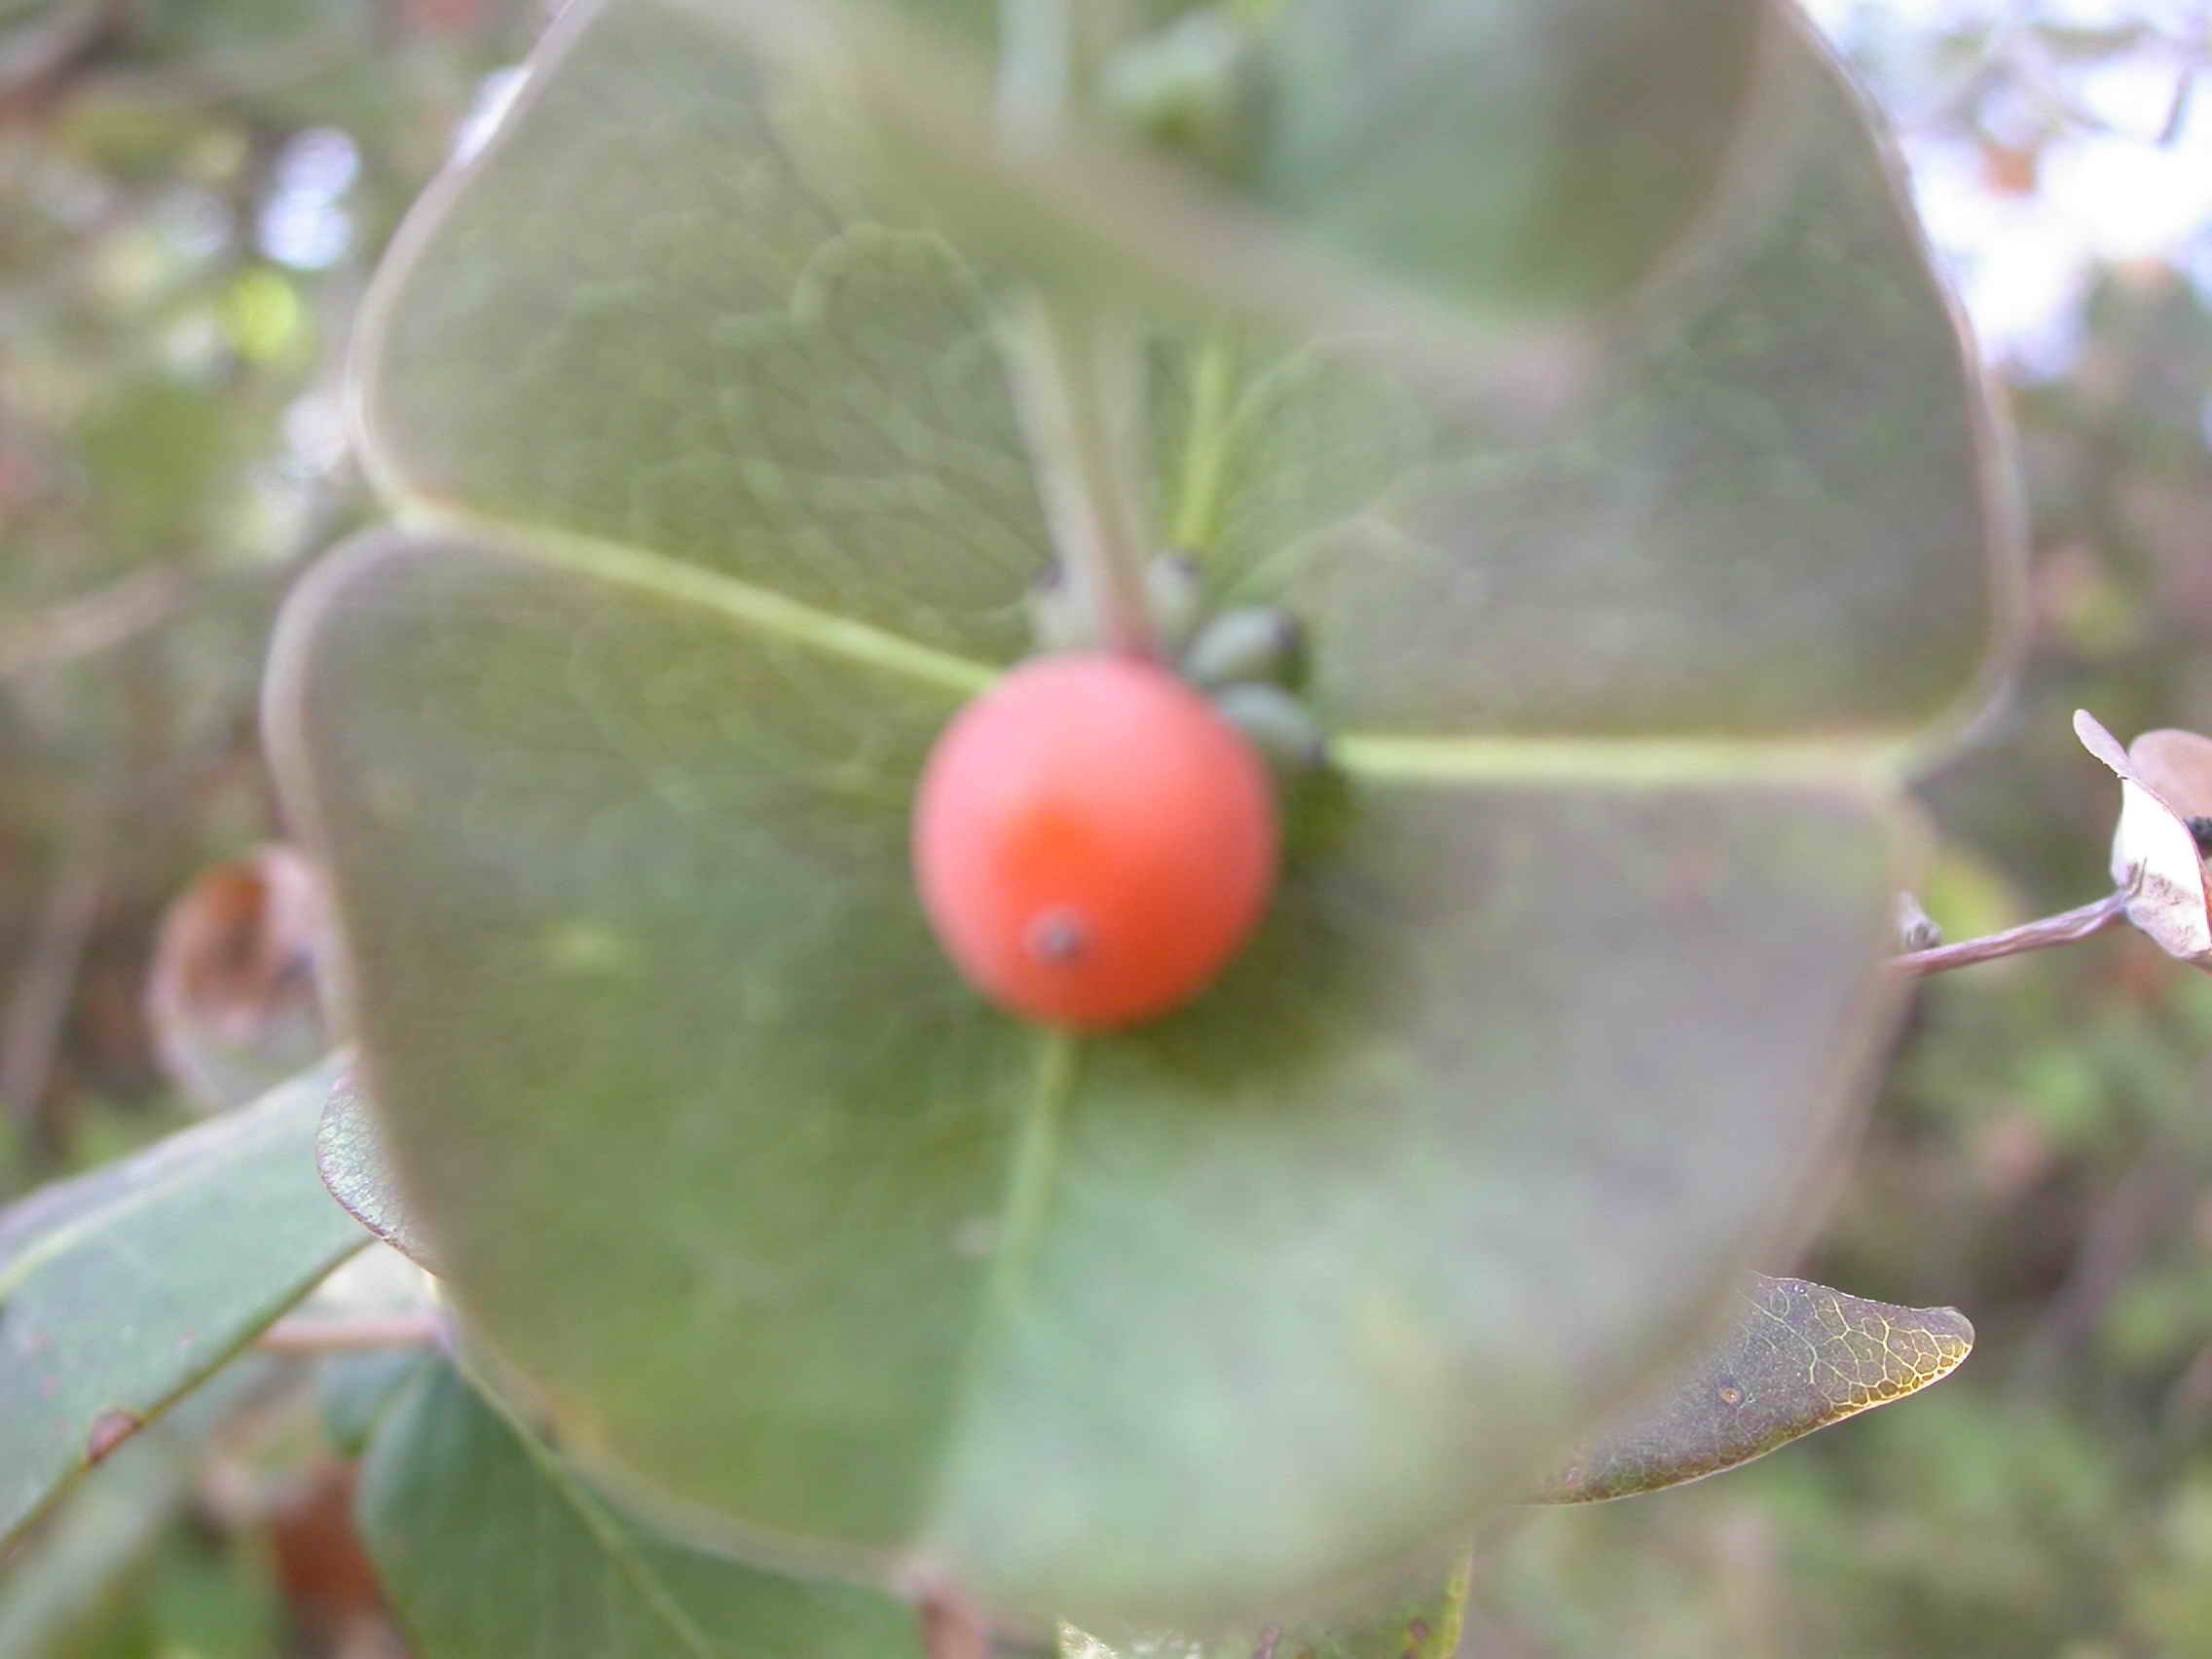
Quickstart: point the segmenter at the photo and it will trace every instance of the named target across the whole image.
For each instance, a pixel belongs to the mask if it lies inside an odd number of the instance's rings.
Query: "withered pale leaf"
[[[2204,862],[2188,822],[2186,803],[2165,792],[2178,786],[2212,801],[2212,742],[2185,732],[2162,731],[2147,734],[2128,752],[2086,711],[2076,711],[2073,727],[2085,748],[2120,778],[2123,797],[2113,844],[2111,868],[2114,881],[2131,894],[2126,912],[2131,923],[2172,956],[2202,966],[2212,966],[2212,912],[2208,912]]]

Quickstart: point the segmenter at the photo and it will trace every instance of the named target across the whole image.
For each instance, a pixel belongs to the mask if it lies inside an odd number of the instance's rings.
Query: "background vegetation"
[[[159,1067],[141,1010],[161,913],[197,871],[277,833],[256,749],[255,697],[267,619],[298,565],[370,510],[349,458],[334,386],[355,298],[398,216],[543,19],[537,0],[0,0],[0,1200],[177,1126],[190,1109]],[[1930,982],[1805,1273],[1874,1297],[1966,1308],[1981,1337],[1963,1372],[1906,1409],[1870,1415],[1725,1478],[1628,1504],[1547,1511],[1491,1546],[1466,1650],[1486,1654],[2212,1653],[2212,984],[2121,934]],[[2114,789],[2067,730],[2068,712],[2086,705],[2116,730],[2212,725],[2212,126],[2191,95],[2211,40],[2201,8],[1969,4],[1822,8],[1901,128],[1935,229],[1982,322],[2015,424],[2034,529],[2034,641],[2013,697],[1924,790],[1947,849],[1927,902],[1955,937],[2083,901],[2101,890]],[[348,1471],[292,1365],[272,1361],[168,1427],[155,1451],[92,1483],[0,1572],[0,1652],[166,1656],[394,1652],[344,1523]]]

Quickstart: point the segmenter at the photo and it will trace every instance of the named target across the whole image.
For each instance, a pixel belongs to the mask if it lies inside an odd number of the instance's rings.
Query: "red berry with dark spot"
[[[959,715],[940,737],[921,777],[913,823],[913,860],[923,906],[941,944],[969,979],[1000,1006],[1034,1021],[1083,1030],[1123,1028],[1165,1014],[1198,994],[1218,977],[1260,921],[1274,880],[1278,836],[1270,774],[1250,742],[1176,675],[1138,658],[1089,654],[1045,658],[1012,672]]]

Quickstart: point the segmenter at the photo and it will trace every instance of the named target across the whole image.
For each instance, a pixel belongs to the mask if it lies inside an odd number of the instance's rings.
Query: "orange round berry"
[[[1273,883],[1279,838],[1270,775],[1250,741],[1177,676],[1141,659],[1088,654],[1046,658],[1014,670],[962,712],[940,737],[921,777],[913,819],[912,855],[923,906],[940,943],[965,976],[997,1004],[1034,1021],[1089,1031],[1124,1027],[1163,1014],[1200,993],[1223,970],[1259,922]]]

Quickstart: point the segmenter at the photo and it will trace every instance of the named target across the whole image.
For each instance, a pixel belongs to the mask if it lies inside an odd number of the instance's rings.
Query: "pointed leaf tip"
[[[2133,769],[2123,749],[2105,727],[2085,710],[2077,709],[2071,721],[2076,735],[2087,751],[2124,781],[2133,780]]]
[[[1655,1491],[1732,1468],[1837,1421],[1922,1390],[1948,1376],[1970,1354],[1975,1338],[1971,1322],[1955,1308],[1913,1309],[1859,1298],[1803,1280],[1750,1274],[1732,1323],[1701,1360],[1662,1394],[1647,1396],[1601,1435],[1579,1448],[1531,1494],[1535,1502],[1597,1501]]]

